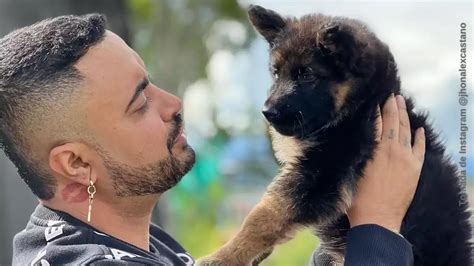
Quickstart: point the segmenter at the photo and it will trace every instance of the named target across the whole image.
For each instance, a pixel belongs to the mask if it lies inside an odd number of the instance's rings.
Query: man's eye
[[[145,98],[145,102],[143,106],[139,108],[136,112],[140,114],[142,114],[146,112],[148,110],[149,106],[149,101],[150,101],[148,97],[144,96]]]

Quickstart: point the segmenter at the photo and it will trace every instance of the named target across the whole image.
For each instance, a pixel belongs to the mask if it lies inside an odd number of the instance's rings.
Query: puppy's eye
[[[298,70],[298,78],[297,76],[298,81],[303,82],[314,82],[317,78],[311,67],[305,67],[307,68],[302,68]]]
[[[274,68],[272,68],[271,71],[271,73],[273,77],[275,80],[279,78],[278,69]]]
[[[302,81],[312,81],[316,79],[316,76],[314,74],[310,73],[308,73],[300,75],[299,79]]]

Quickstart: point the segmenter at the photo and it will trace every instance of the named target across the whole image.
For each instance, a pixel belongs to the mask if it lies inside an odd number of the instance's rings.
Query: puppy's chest
[[[317,147],[317,141],[307,141],[298,139],[292,136],[284,136],[279,133],[274,129],[271,126],[269,130],[271,136],[272,144],[276,159],[281,163],[287,165],[292,165],[299,164],[299,160],[306,157],[306,151],[310,148]]]

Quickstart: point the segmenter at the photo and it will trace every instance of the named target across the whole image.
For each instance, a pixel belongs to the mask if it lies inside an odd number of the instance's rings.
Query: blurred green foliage
[[[230,19],[245,22],[246,27],[250,28],[250,24],[246,22],[247,16],[245,11],[238,4],[235,0],[162,0],[158,1],[148,0],[129,0],[128,5],[131,12],[131,26],[134,37],[132,45],[142,56],[152,76],[161,87],[178,95],[182,96],[187,85],[196,80],[207,76],[205,71],[211,51],[206,48],[204,40],[214,22],[220,19]],[[248,32],[253,34],[253,30]]]
[[[319,243],[317,239],[308,229],[297,234],[294,239],[285,244],[276,247],[274,251],[271,256],[261,263],[262,266],[297,266],[301,265],[308,266],[313,251],[315,250]]]

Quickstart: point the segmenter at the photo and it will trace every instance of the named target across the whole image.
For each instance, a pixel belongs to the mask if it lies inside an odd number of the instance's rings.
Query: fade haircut
[[[0,39],[0,147],[14,164],[18,170],[19,174],[38,198],[45,200],[51,199],[54,195],[56,184],[48,166],[49,150],[55,146],[73,140],[81,139],[82,129],[78,122],[71,115],[78,100],[78,92],[83,80],[82,76],[74,65],[91,47],[101,42],[104,37],[106,28],[106,17],[97,13],[80,16],[69,15],[44,20],[12,32]]]

